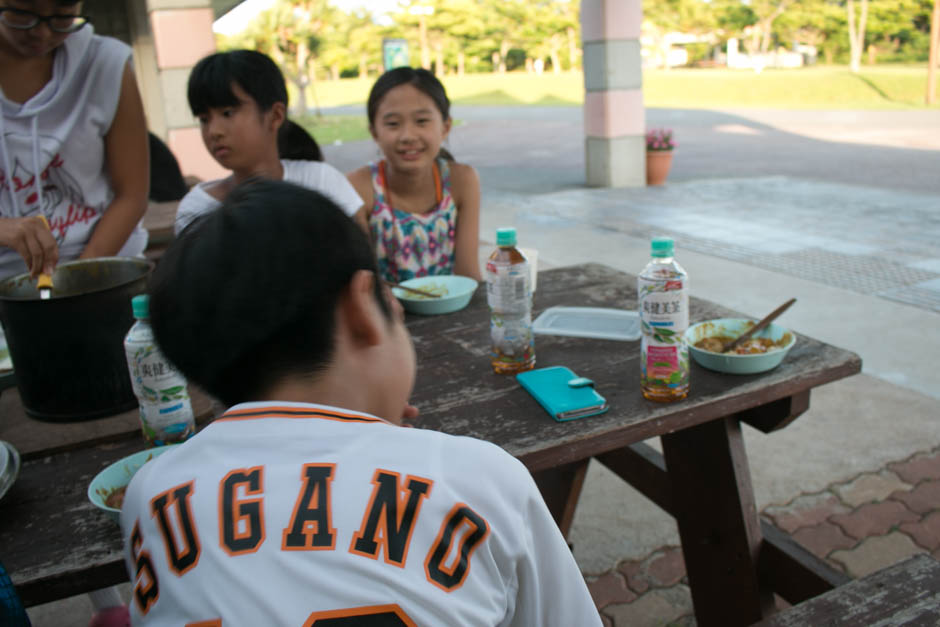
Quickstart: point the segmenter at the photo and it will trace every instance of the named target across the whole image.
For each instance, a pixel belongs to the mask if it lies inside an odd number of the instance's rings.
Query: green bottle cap
[[[497,229],[496,236],[496,244],[501,247],[510,246],[515,246],[517,242],[515,227],[503,227]]]
[[[140,294],[132,297],[132,308],[135,319],[149,319],[149,295],[145,294]]]
[[[656,237],[651,240],[651,256],[661,258],[674,256],[674,240],[669,237]]]

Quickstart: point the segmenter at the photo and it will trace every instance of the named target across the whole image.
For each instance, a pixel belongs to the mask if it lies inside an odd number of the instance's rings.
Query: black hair
[[[316,161],[323,161],[323,154],[315,139],[300,125],[288,119],[282,125],[278,133],[278,154],[281,159]]]
[[[188,187],[183,176],[176,157],[165,143],[153,133],[148,131],[150,162],[150,176],[149,199],[156,202],[164,202],[181,200],[188,191]]]
[[[370,91],[367,103],[367,114],[370,128],[374,126],[376,116],[382,100],[389,91],[401,85],[411,85],[429,97],[438,109],[444,121],[450,120],[450,103],[443,85],[431,72],[425,69],[402,66],[387,71],[378,78]],[[455,160],[450,153],[442,147],[439,156],[451,161]]]
[[[333,357],[336,305],[355,272],[363,268],[375,274],[375,297],[386,318],[391,320],[391,310],[385,298],[372,247],[366,233],[326,196],[315,191],[280,181],[253,179],[235,188],[216,210],[194,222],[171,243],[155,269],[150,282],[150,315],[155,338],[165,355],[187,378],[227,405],[262,399],[272,386],[287,377],[313,375],[327,366]]]
[[[253,50],[234,50],[230,51],[214,53],[200,60],[193,69],[189,77],[187,96],[192,113],[197,116],[207,112],[209,108],[225,107],[237,105],[238,101],[232,89],[232,83],[236,84],[254,99],[262,113],[270,110],[274,103],[280,102],[287,106],[288,98],[285,81],[281,71],[271,58],[264,54]]]

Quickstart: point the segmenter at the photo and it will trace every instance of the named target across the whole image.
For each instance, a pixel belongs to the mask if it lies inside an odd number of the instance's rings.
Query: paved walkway
[[[800,495],[786,504],[766,507],[762,512],[780,528],[791,534],[801,544],[836,569],[854,578],[861,577],[923,552],[930,552],[940,560],[940,447],[928,453],[918,454],[874,472],[864,473],[848,481],[832,484],[822,491]],[[588,577],[589,588],[606,624],[615,626],[694,625],[692,605],[680,547],[666,544],[641,559],[625,560],[601,575]]]

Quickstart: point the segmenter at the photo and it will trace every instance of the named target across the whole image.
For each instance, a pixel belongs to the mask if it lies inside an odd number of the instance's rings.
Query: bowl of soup
[[[150,460],[163,454],[179,445],[173,444],[146,449],[128,456],[110,465],[97,474],[89,485],[87,492],[89,500],[115,522],[119,522],[121,509],[123,504],[124,493],[132,478],[140,468]]]
[[[772,323],[730,352],[721,353],[720,348],[726,343],[736,338],[754,326],[756,321],[744,318],[725,318],[705,321],[690,326],[686,331],[685,336],[692,358],[700,365],[711,370],[733,374],[753,374],[768,371],[778,366],[795,343],[796,337],[791,331],[779,325]]]

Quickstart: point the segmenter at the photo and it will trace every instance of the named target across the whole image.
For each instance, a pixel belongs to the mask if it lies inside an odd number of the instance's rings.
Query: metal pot
[[[54,288],[50,300],[41,300],[33,279],[26,274],[0,281],[0,320],[3,324],[21,399],[27,414],[42,421],[71,422],[91,419],[126,411],[136,406],[123,347],[123,339],[134,321],[130,298],[146,291],[148,277],[153,264],[145,259],[111,257],[67,262],[58,265],[53,275]]]

